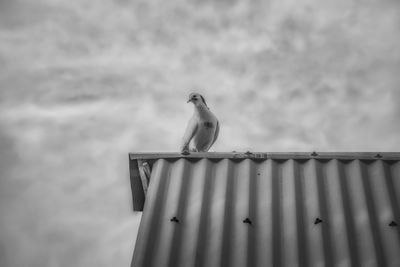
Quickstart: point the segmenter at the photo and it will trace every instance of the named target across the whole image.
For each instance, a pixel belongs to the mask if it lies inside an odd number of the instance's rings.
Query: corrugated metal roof
[[[400,266],[400,228],[395,225],[400,223],[400,153],[226,153],[197,153],[187,156],[176,154],[130,154],[131,179],[135,211],[144,207],[132,263],[133,267],[169,266],[173,267],[202,266],[302,266]]]

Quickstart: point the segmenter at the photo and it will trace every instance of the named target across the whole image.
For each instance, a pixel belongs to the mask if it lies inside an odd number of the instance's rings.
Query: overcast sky
[[[132,1],[0,0],[0,266],[10,267],[105,266],[129,266],[140,216],[132,212],[128,168],[128,152],[159,151],[177,151],[193,107],[186,102],[189,93],[195,91],[204,95],[210,108],[220,120],[221,131],[212,151],[400,151],[400,1],[338,0],[332,1],[310,0],[239,1],[227,0],[176,0],[172,1],[152,0]]]

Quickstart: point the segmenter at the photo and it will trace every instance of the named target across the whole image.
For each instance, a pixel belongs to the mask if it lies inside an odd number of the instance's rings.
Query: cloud
[[[339,1],[332,5],[318,1],[252,1],[139,1],[37,1],[33,4],[27,0],[0,2],[0,127],[1,170],[0,189],[0,257],[2,266],[53,266],[121,266],[129,264],[140,216],[132,213],[127,160],[127,152],[158,151],[176,151],[193,107],[184,103],[190,91],[200,91],[221,122],[220,136],[214,147],[216,151],[360,151],[375,150],[398,151],[399,110],[398,75],[400,53],[398,49],[398,25],[400,7],[396,1],[367,2]]]
[[[68,265],[85,266],[85,262],[92,262],[92,255],[96,255],[98,266],[108,266],[112,263],[128,266],[140,216],[131,214],[129,176],[125,167],[127,159],[126,140],[121,143],[121,135],[114,136],[118,127],[112,126],[111,121],[105,124],[112,128],[99,128],[97,120],[113,120],[116,114],[110,115],[108,110],[99,117],[95,114],[107,105],[99,104],[94,106],[74,107],[69,105],[46,108],[27,106],[10,113],[3,113],[1,119],[3,129],[7,129],[7,134],[2,134],[0,140],[2,151],[2,164],[7,164],[5,168],[1,168],[1,213],[0,232],[3,250],[5,266],[64,266]],[[109,244],[103,244],[104,234],[114,242],[115,254],[103,253]],[[104,144],[104,140],[113,143],[113,147]],[[17,254],[24,257],[13,257]]]

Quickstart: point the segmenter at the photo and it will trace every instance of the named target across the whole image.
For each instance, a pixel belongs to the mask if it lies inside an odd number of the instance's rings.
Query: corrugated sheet
[[[169,266],[173,267],[204,266],[241,266],[303,266],[400,266],[400,229],[396,224],[400,224],[400,157],[395,155],[351,154],[341,155],[326,155],[283,154],[261,157],[195,157],[184,158],[176,156],[147,157],[152,167],[149,186],[145,199],[143,212],[132,263],[133,267]],[[146,161],[146,156],[132,156],[131,165],[137,164],[138,158]]]

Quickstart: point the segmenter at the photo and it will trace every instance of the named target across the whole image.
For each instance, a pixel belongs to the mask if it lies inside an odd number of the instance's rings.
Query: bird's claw
[[[180,152],[182,153],[180,154],[184,155],[188,155],[191,153],[187,150],[184,150]]]

